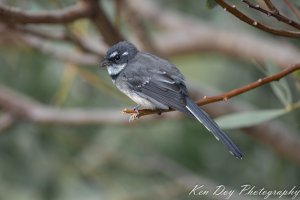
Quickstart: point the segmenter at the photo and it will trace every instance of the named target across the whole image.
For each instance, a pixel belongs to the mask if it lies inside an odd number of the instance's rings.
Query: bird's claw
[[[136,120],[140,117],[140,113],[136,112],[138,113],[132,113],[129,119],[129,122],[132,122]]]
[[[140,114],[138,108],[141,106],[139,105],[137,106],[136,106],[133,108],[134,112],[131,111],[130,113],[129,122],[132,122],[140,117]],[[121,112],[125,113],[129,113],[128,112],[129,109],[126,108]]]
[[[136,113],[132,113],[129,119],[129,122],[133,122],[133,121],[138,119],[140,116],[139,110],[140,106],[141,105],[136,105],[138,106],[133,107],[133,109],[135,112]]]

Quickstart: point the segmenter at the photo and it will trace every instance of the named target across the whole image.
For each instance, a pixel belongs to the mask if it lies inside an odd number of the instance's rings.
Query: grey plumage
[[[232,154],[238,158],[242,158],[242,153],[238,148],[231,140],[208,115],[189,98],[188,92],[185,83],[184,77],[176,67],[168,61],[151,54],[143,52],[139,52],[132,44],[124,41],[116,44],[109,49],[101,65],[108,67],[108,72],[112,78],[114,83],[118,89],[124,93],[143,108],[148,109],[167,109],[171,108],[182,112],[190,116],[193,116],[207,128],[215,137],[223,143]]]

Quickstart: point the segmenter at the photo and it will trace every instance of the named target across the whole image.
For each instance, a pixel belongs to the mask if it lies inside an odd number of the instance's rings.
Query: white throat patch
[[[110,76],[119,74],[126,66],[128,64],[126,63],[122,64],[118,64],[120,65],[114,64],[112,65],[107,67],[107,69]]]

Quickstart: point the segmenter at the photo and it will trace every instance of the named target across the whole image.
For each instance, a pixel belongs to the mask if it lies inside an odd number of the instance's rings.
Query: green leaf
[[[256,125],[270,120],[278,117],[288,112],[284,109],[274,109],[272,110],[267,110],[251,111],[226,115],[215,119],[218,125],[223,129],[234,129],[248,127]]]
[[[215,0],[207,0],[206,3],[207,7],[210,9],[212,9],[217,6],[217,2],[216,4]]]
[[[274,93],[283,105],[286,106],[290,105],[292,102],[292,95],[291,90],[286,79],[287,78],[282,78],[280,81],[276,82],[272,82],[270,85]],[[266,62],[265,66],[266,68],[266,73],[267,75],[271,75],[277,73],[279,68],[274,64],[270,62]]]

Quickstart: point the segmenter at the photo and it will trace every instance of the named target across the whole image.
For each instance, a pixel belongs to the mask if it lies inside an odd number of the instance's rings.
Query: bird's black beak
[[[104,58],[101,62],[101,67],[103,67],[103,68],[108,66],[111,65],[111,62],[108,60]]]

